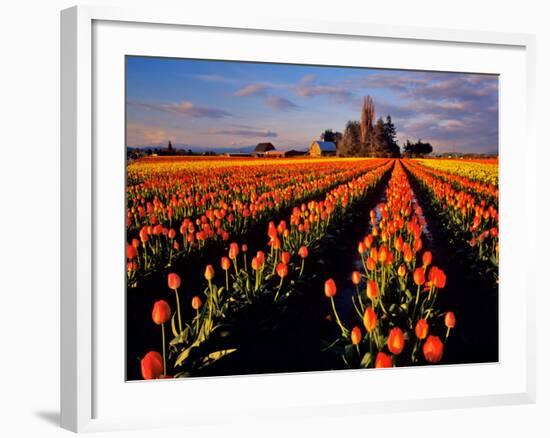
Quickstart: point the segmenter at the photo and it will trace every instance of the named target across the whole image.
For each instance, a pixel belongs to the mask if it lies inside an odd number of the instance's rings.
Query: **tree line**
[[[401,157],[401,150],[396,139],[397,131],[390,115],[387,115],[385,119],[381,118],[375,119],[375,106],[372,97],[368,96],[363,98],[360,121],[351,120],[347,122],[344,133],[325,130],[321,136],[321,140],[334,142],[337,146],[337,152],[339,156],[348,157],[356,156],[373,157]],[[428,154],[433,151],[431,144],[419,140],[413,143],[408,140],[403,147],[403,154],[409,156],[416,156]]]

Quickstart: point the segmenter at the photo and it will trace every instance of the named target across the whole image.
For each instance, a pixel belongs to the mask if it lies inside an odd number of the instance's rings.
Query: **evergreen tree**
[[[361,130],[359,122],[355,121],[348,121],[341,141],[338,148],[338,155],[343,156],[359,156],[361,151]]]

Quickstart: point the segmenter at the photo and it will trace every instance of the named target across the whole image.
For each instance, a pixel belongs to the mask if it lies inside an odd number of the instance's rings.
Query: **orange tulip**
[[[168,287],[173,290],[175,290],[179,288],[181,284],[181,279],[179,275],[175,273],[172,273],[168,274]]]
[[[390,352],[396,355],[400,354],[404,347],[404,336],[402,330],[397,327],[393,327],[390,331],[387,342],[388,348]]]
[[[326,297],[330,298],[335,296],[337,291],[337,288],[335,283],[333,279],[329,279],[325,281],[324,289]]]
[[[360,342],[362,338],[362,334],[360,328],[356,326],[352,329],[351,334],[351,340],[353,345],[358,345]]]
[[[450,311],[445,314],[444,323],[445,321],[445,326],[450,329],[455,327],[456,322],[455,315],[452,311]]]
[[[364,254],[365,253],[367,249],[365,243],[361,241],[358,245],[358,251],[360,254]]]
[[[376,327],[377,323],[377,316],[373,309],[369,306],[365,311],[363,318],[363,322],[366,329],[370,334]]]
[[[353,271],[352,274],[351,278],[354,285],[358,285],[361,281],[361,275],[359,271]]]
[[[406,269],[405,265],[400,265],[397,272],[400,277],[404,277],[406,274]]]
[[[378,296],[378,290],[377,283],[373,280],[368,280],[367,283],[366,295],[372,300]]]
[[[423,253],[422,260],[423,266],[427,266],[431,264],[432,260],[432,255],[430,251],[426,251]]]
[[[261,267],[261,265],[257,257],[253,257],[251,263],[252,269],[256,271],[258,271]]]
[[[153,307],[152,314],[152,318],[154,322],[158,325],[160,325],[166,322],[170,319],[171,315],[171,310],[169,305],[165,300],[160,300],[155,302]]]
[[[229,257],[231,260],[235,260],[239,253],[239,245],[236,243],[231,243],[229,249]]]
[[[149,351],[141,360],[141,371],[143,379],[148,380],[154,379],[158,379],[164,373],[163,360],[162,356],[158,352],[154,351]]]
[[[290,261],[290,257],[291,259],[290,253],[285,251],[281,255],[281,262],[285,264],[287,266]]]
[[[212,265],[209,264],[205,269],[204,276],[208,281],[210,281],[214,278],[215,274],[215,272],[212,266]]]
[[[409,246],[405,247],[404,248],[403,255],[405,262],[409,263],[412,261],[413,255],[412,251]]]
[[[438,336],[430,335],[426,340],[423,346],[423,353],[426,360],[431,363],[437,363],[441,360],[443,353],[444,345]]]
[[[369,256],[367,259],[366,264],[367,270],[372,271],[375,269],[376,265],[376,264],[375,260],[371,257]]]
[[[222,257],[221,262],[221,266],[224,271],[230,270],[229,269],[231,265],[230,259],[226,257]]]
[[[375,368],[389,368],[393,367],[392,359],[391,356],[386,354],[382,352],[378,352],[375,362]]]
[[[418,320],[416,325],[415,328],[415,333],[418,339],[422,340],[426,338],[428,334],[429,330],[429,326],[426,320],[425,319],[421,319],[419,320]]]
[[[194,310],[197,310],[201,308],[203,303],[202,302],[201,298],[199,296],[195,296],[192,298],[191,305]]]

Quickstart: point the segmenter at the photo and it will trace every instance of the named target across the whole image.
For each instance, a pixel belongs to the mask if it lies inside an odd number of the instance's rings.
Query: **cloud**
[[[305,75],[294,88],[297,95],[308,98],[318,96],[329,96],[334,98],[341,103],[349,100],[354,96],[346,87],[337,85],[320,85],[316,84],[316,79],[315,75]]]
[[[190,101],[181,101],[176,103],[166,104],[139,102],[132,102],[132,101],[127,104],[131,106],[144,108],[148,110],[162,112],[167,112],[176,114],[182,116],[197,118],[210,118],[217,119],[227,117],[232,117],[232,114],[218,108],[215,108],[203,106],[198,106]]]
[[[232,78],[229,78],[221,75],[213,74],[197,74],[192,76],[193,78],[208,82],[229,83],[233,83],[236,81]]]
[[[251,96],[264,95],[268,87],[264,84],[260,83],[256,83],[254,84],[250,84],[239,89],[232,94],[235,96],[240,97]]]
[[[126,142],[128,146],[153,146],[166,145],[170,139],[173,143],[177,142],[181,142],[185,134],[183,130],[179,129],[169,129],[162,127],[154,126],[136,122],[128,122],[126,129]]]
[[[226,130],[221,130],[210,132],[213,134],[217,135],[234,136],[238,136],[250,138],[275,138],[279,135],[275,132],[267,130],[243,129],[228,129]]]
[[[276,96],[268,96],[265,100],[267,105],[271,107],[272,108],[279,110],[288,110],[297,108],[298,106],[294,103],[288,99],[282,97]]]

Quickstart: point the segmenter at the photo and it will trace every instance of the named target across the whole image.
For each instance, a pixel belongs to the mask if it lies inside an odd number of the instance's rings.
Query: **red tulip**
[[[436,288],[440,289],[445,287],[446,281],[446,276],[443,270],[440,269],[435,266],[432,266],[429,273],[428,277],[431,285],[432,285]]]
[[[137,249],[132,245],[127,244],[126,249],[126,253],[128,260],[133,260],[138,254]]]
[[[152,318],[154,322],[158,325],[160,325],[166,322],[170,319],[171,315],[171,310],[169,305],[165,300],[160,300],[155,302],[153,307],[152,314]]]
[[[282,279],[286,277],[288,274],[288,266],[284,263],[279,263],[276,267],[276,271],[278,276]]]
[[[174,239],[176,237],[176,233],[174,229],[170,229],[168,233],[168,237],[171,239]]]
[[[175,290],[179,288],[181,284],[181,279],[179,275],[175,273],[172,273],[168,274],[168,287],[173,290]]]
[[[423,285],[425,281],[425,277],[424,270],[421,268],[417,268],[414,272],[413,277],[414,281],[417,286],[419,286]]]
[[[253,257],[251,263],[252,269],[256,271],[260,269],[261,267],[261,265],[257,257]]]
[[[351,338],[352,344],[356,345],[359,344],[362,338],[362,334],[360,328],[356,326],[352,329],[351,334]]]
[[[326,297],[330,298],[335,296],[337,291],[337,288],[335,283],[333,279],[327,279],[325,283],[324,289]]]
[[[392,358],[388,355],[382,352],[378,352],[375,362],[375,368],[389,368],[393,367]]]
[[[307,258],[308,256],[308,248],[306,246],[301,246],[298,252],[298,255],[303,259]]]
[[[390,352],[396,355],[400,354],[404,347],[404,336],[402,330],[397,327],[393,327],[390,331],[387,342],[388,348]]]
[[[369,333],[373,331],[376,327],[377,323],[377,316],[373,309],[369,306],[365,311],[363,318],[363,322],[366,329]]]
[[[421,319],[419,320],[418,320],[416,325],[415,328],[415,333],[418,339],[422,340],[426,338],[428,334],[429,330],[429,326],[426,320],[425,319]]]
[[[163,358],[158,352],[154,351],[149,351],[141,360],[141,369],[142,377],[146,380],[157,379],[162,376],[164,371],[163,362]]]
[[[426,340],[423,346],[423,353],[426,360],[431,363],[437,363],[442,359],[444,345],[438,336],[430,335]]]

